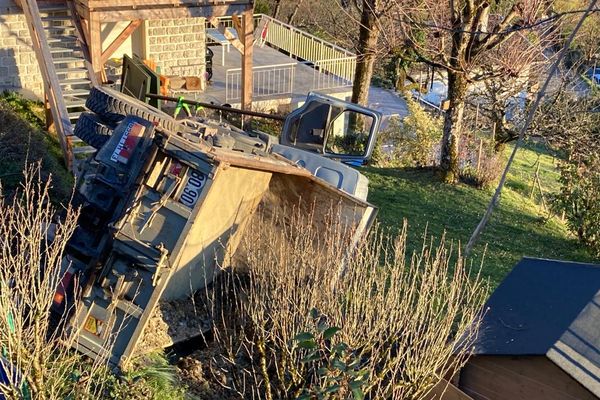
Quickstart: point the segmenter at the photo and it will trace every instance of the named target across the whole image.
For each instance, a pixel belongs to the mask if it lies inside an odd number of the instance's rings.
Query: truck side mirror
[[[374,148],[382,116],[379,112],[331,97],[310,92],[304,105],[287,116],[279,142],[284,145],[322,154],[323,156],[344,162],[361,165],[370,159]]]

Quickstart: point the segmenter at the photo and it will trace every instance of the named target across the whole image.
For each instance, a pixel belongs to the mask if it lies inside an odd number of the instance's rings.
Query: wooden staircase
[[[85,103],[92,85],[97,83],[91,66],[89,54],[80,23],[74,9],[72,2],[53,1],[39,4],[33,0],[21,0],[21,5],[27,20],[29,29],[39,66],[42,73],[47,104],[68,166],[70,170],[76,169],[77,159],[96,151],[92,147],[84,145],[82,141],[73,134],[73,127],[79,116],[85,109]]]

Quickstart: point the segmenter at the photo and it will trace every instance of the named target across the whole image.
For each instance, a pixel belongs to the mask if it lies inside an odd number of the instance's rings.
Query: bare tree
[[[589,64],[597,60],[598,55],[600,55],[600,13],[595,12],[590,14],[580,29],[572,44],[571,49],[578,53],[580,61]],[[568,1],[555,1],[553,5],[553,11],[559,15],[565,13],[571,13],[572,18],[566,18],[564,22],[566,32],[572,31],[578,19],[578,11],[585,8],[587,0],[570,0]]]
[[[577,24],[565,42],[561,51],[549,71],[547,77],[538,93],[535,101],[532,106],[528,111],[526,119],[523,125],[520,129],[518,138],[509,158],[506,166],[493,196],[483,217],[471,236],[465,250],[465,255],[468,256],[476,243],[492,215],[495,207],[497,205],[513,161],[519,148],[522,144],[526,133],[530,129],[536,113],[543,100],[552,77],[556,72],[567,50],[571,45],[575,36],[585,21],[597,4],[598,0],[590,0],[588,7],[582,15]]]
[[[405,46],[410,48],[416,60],[445,71],[448,81],[448,100],[443,132],[440,164],[446,182],[454,183],[458,177],[458,144],[462,129],[466,99],[472,85],[494,78],[513,78],[522,77],[524,72],[549,44],[548,24],[540,23],[546,12],[546,2],[539,0],[497,0],[494,4],[486,0],[448,0],[441,3],[436,0],[415,0],[406,2],[396,1],[391,18],[402,32]]]
[[[283,4],[283,0],[276,0],[275,5],[275,7],[273,13],[273,18],[278,19]]]
[[[297,0],[295,3],[293,10],[290,14],[288,18],[288,24],[292,25],[294,21],[304,1],[305,0]]]

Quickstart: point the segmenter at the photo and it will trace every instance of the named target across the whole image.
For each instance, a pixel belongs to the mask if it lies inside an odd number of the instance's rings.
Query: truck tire
[[[173,118],[167,114],[141,101],[109,88],[103,87],[93,87],[87,100],[86,107],[90,110],[100,115],[101,118],[111,123],[117,123],[123,119],[126,115],[133,115],[147,120],[156,124],[158,128],[175,133],[179,131],[179,123]]]
[[[97,115],[91,112],[83,112],[79,117],[74,130],[74,134],[89,145],[97,149],[101,148],[111,136],[113,131],[112,127],[103,122]]]

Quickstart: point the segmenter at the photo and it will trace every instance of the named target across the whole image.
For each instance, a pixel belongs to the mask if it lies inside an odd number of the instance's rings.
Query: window
[[[356,156],[361,156],[366,153],[371,129],[374,122],[373,117],[349,110],[345,110],[336,117],[331,123],[329,127],[325,148],[326,152],[332,154]]]

